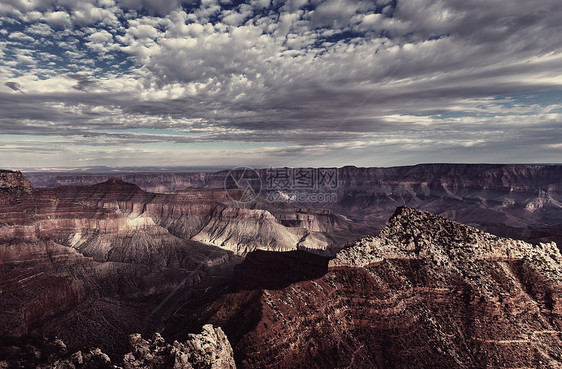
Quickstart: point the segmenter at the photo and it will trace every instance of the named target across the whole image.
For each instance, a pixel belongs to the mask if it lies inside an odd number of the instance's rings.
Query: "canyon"
[[[52,189],[36,189],[20,172],[0,171],[0,294],[0,334],[9,335],[34,334],[61,337],[70,347],[77,348],[85,341],[97,346],[112,357],[120,356],[127,348],[127,335],[132,332],[151,334],[180,305],[194,294],[223,289],[231,280],[235,266],[247,254],[257,249],[280,251],[306,249],[319,253],[333,254],[340,244],[358,236],[350,230],[349,221],[329,211],[278,206],[265,202],[248,209],[228,199],[223,189],[191,189],[169,194],[156,194],[143,191],[137,186],[115,178],[90,186],[65,186]]]
[[[397,206],[408,206],[428,211],[462,223],[472,225],[498,235],[523,239],[532,242],[553,240],[561,243],[560,229],[562,225],[562,165],[466,164],[449,164],[445,163],[383,168],[360,168],[352,166],[337,168],[337,186],[316,189],[298,188],[301,193],[316,193],[321,192],[335,194],[336,201],[317,202],[311,201],[303,203],[289,202],[291,206],[309,208],[328,209],[351,220],[355,231],[364,235],[379,233]],[[81,173],[31,172],[26,174],[35,187],[56,187],[66,185],[90,185],[104,181],[113,176],[134,184],[147,191],[165,193],[194,188],[223,189],[229,171],[188,173],[177,172],[165,173]],[[256,170],[263,183],[261,197],[266,199],[272,195],[283,200],[283,190],[268,185],[270,177],[285,175],[295,178],[297,172],[307,168],[274,168]],[[237,169],[233,173],[239,173],[244,169]]]
[[[209,367],[211,359],[191,361],[193,332],[221,341],[208,352],[221,352],[217,367],[321,368],[326,367],[393,368],[495,368],[510,362],[515,367],[562,367],[560,332],[562,261],[558,246],[562,245],[562,165],[491,165],[429,164],[394,168],[337,168],[337,185],[298,190],[310,194],[333,193],[335,201],[319,202],[271,201],[272,197],[285,200],[292,189],[270,188],[263,182],[260,195],[251,202],[234,201],[245,189],[225,186],[228,171],[191,173],[121,173],[101,174],[0,172],[0,362],[18,362],[33,354],[44,367],[83,367],[92,361],[125,367]],[[53,356],[40,354],[60,345],[63,340],[65,349]],[[265,169],[256,171],[264,182],[272,172]],[[81,365],[73,361],[77,351],[84,359]],[[29,353],[30,339],[39,354]]]

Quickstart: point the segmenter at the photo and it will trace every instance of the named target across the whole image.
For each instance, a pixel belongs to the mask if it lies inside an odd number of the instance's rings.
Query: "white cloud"
[[[44,16],[42,12],[38,11],[29,11],[23,14],[22,13],[21,19],[26,22],[35,22],[40,21],[44,19]]]
[[[120,46],[114,43],[112,34],[105,30],[101,30],[94,33],[88,36],[87,38],[89,42],[86,43],[86,46],[92,50],[105,55],[105,58],[112,58],[112,56],[105,53],[116,49]]]
[[[322,3],[312,12],[311,19],[314,26],[329,26],[342,27],[348,25],[351,18],[357,11],[360,5],[360,2],[348,0],[328,0]]]
[[[21,32],[11,32],[8,37],[11,39],[24,42],[33,42],[36,40],[30,36],[25,34]]]
[[[50,12],[45,14],[45,19],[48,24],[56,28],[67,28],[71,26],[71,19],[69,14],[63,11],[53,11],[55,12]]]
[[[88,40],[95,43],[107,43],[112,41],[113,40],[113,36],[108,32],[104,30],[103,30],[96,32],[88,36]]]
[[[254,8],[261,9],[266,8],[270,6],[271,0],[252,0],[251,3],[251,4]]]
[[[150,39],[154,39],[159,35],[159,31],[153,26],[149,24],[141,24],[137,26],[133,26],[129,27],[128,32],[129,33],[136,38],[140,38],[142,39],[146,38]]]
[[[46,37],[47,36],[52,35],[54,31],[51,27],[46,24],[40,23],[36,23],[38,24],[33,24],[27,27],[26,28],[26,32],[32,34]]]
[[[82,25],[90,25],[99,23],[105,26],[118,26],[120,23],[117,17],[121,13],[121,9],[107,2],[103,4],[107,6],[107,8],[99,7],[90,3],[84,2],[75,7],[72,13],[72,18],[75,24]]]
[[[383,155],[377,146],[400,151],[400,146],[421,157],[437,146],[457,150],[477,149],[486,154],[502,137],[514,144],[523,130],[533,133],[541,147],[552,147],[560,136],[553,127],[560,124],[559,107],[551,103],[548,113],[533,103],[516,107],[490,100],[491,96],[546,90],[562,90],[559,68],[562,62],[562,17],[554,0],[485,3],[481,0],[460,1],[400,0],[395,11],[389,5],[381,15],[374,12],[375,1],[345,0],[286,0],[278,12],[262,11],[271,4],[269,0],[255,0],[228,10],[220,9],[226,1],[204,0],[193,9],[180,10],[175,1],[111,0],[78,2],[62,0],[60,9],[45,1],[38,5],[13,4],[13,21],[36,19],[22,32],[12,32],[0,49],[0,78],[25,86],[26,96],[17,106],[7,106],[0,114],[0,129],[8,125],[3,115],[28,117],[36,127],[51,119],[47,129],[64,128],[69,135],[79,136],[94,130],[142,127],[164,129],[179,125],[198,137],[151,136],[150,140],[184,143],[189,142],[291,142],[291,149],[275,151],[283,157],[306,151],[306,145],[318,145],[320,153],[339,153],[348,149]],[[55,43],[67,52],[57,55],[34,52],[32,41],[30,35],[45,37],[44,44]],[[140,136],[129,133],[111,137],[112,143],[138,142]],[[20,78],[17,63],[33,63],[34,58],[41,62]],[[49,106],[50,92],[55,90],[62,106]],[[92,136],[90,140],[102,146],[111,135]],[[116,17],[128,9],[139,10],[126,15],[128,22],[121,24]],[[43,63],[57,62],[50,75]],[[135,63],[132,68],[121,52],[126,52]],[[4,56],[20,53],[17,62]],[[448,118],[445,113],[460,114],[460,118]],[[193,119],[185,125],[185,116]],[[326,144],[317,144],[327,136]],[[38,78],[39,72],[49,78]],[[109,60],[108,67],[99,67]],[[108,109],[92,110],[93,106]]]
[[[30,56],[26,55],[18,55],[17,58],[18,62],[22,64],[25,64],[30,65],[35,64],[35,63],[34,59]]]

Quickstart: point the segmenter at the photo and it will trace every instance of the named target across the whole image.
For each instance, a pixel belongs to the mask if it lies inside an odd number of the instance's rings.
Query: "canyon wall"
[[[303,276],[293,272],[304,261],[269,253],[250,254],[240,268],[237,285],[233,291],[192,315],[178,316],[170,321],[167,334],[173,337],[183,336],[176,328],[182,323],[194,329],[203,322],[222,326],[231,341],[238,366],[242,368],[268,367],[273,368],[303,367],[404,368],[488,368],[513,367],[553,368],[562,366],[562,256],[554,243],[533,245],[520,241],[498,237],[426,212],[401,206],[394,214],[379,236],[365,238],[339,252],[333,260],[309,259],[307,270],[325,270],[324,274]],[[276,265],[286,273],[269,273],[268,265]]]
[[[358,236],[349,231],[349,222],[332,212],[273,205],[265,202],[246,208],[230,200],[223,189],[191,189],[168,194],[149,193],[134,185],[115,178],[90,186],[65,186],[54,189],[35,189],[20,172],[0,171],[0,335],[47,334],[62,337],[72,348],[86,339],[114,357],[126,349],[126,335],[134,330],[149,335],[179,306],[193,297],[200,289],[218,291],[229,283],[235,266],[244,255],[257,249],[285,251],[305,248],[332,255],[344,243]]]
[[[335,194],[335,201],[323,202],[291,203],[297,207],[330,209],[352,220],[356,233],[377,234],[384,226],[386,221],[397,206],[408,206],[426,210],[466,224],[470,224],[503,236],[509,235],[531,241],[536,238],[528,237],[528,231],[543,227],[559,227],[562,222],[562,165],[447,164],[421,164],[413,166],[382,168],[368,168],[344,167],[337,170],[337,188],[320,189],[325,192]],[[228,171],[211,173],[175,173],[113,174],[148,191],[157,192],[170,192],[196,187],[223,188]],[[65,184],[94,184],[106,180],[108,175],[90,174],[30,173],[29,177],[34,185],[45,187],[54,187]],[[263,183],[261,195],[265,198],[284,199],[291,190],[269,188],[268,179],[272,174],[266,169],[259,169],[259,173]],[[542,240],[562,240],[558,235],[542,233]],[[300,188],[298,192],[319,192]]]

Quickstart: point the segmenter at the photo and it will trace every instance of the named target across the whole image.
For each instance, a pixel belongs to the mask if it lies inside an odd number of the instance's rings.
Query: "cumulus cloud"
[[[54,11],[45,14],[45,20],[49,25],[54,27],[57,28],[67,28],[71,26],[71,19],[69,14],[64,11]]]
[[[44,37],[52,35],[54,31],[49,25],[42,23],[36,23],[26,27],[26,33],[42,36]]]
[[[35,41],[34,38],[27,35],[21,32],[13,32],[7,37],[10,39],[11,39],[24,42],[31,42]]]
[[[106,26],[119,26],[118,16],[120,13],[120,9],[110,2],[103,3],[106,7],[100,7],[88,2],[79,2],[77,6],[72,11],[72,19],[76,25],[89,25],[101,23]]]
[[[26,64],[30,65],[35,64],[35,60],[31,56],[27,55],[17,55],[17,59],[19,63],[24,64]]]

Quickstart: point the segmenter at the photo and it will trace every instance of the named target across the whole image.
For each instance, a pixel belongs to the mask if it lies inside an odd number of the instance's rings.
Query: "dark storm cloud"
[[[68,77],[77,81],[77,83],[73,88],[77,90],[86,92],[89,88],[91,88],[96,87],[97,83],[97,82],[91,79],[86,76],[77,74],[68,74]]]
[[[15,91],[22,92],[21,85],[15,82],[6,82],[5,85],[11,89]]]

